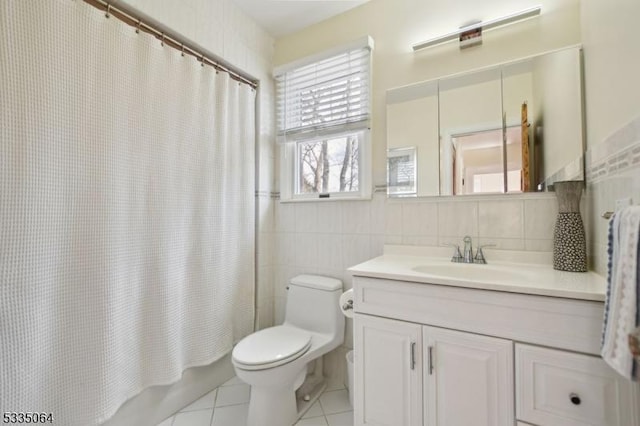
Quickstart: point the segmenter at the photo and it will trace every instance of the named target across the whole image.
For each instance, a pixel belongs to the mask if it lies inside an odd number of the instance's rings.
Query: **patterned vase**
[[[583,187],[583,181],[563,181],[554,183],[555,190],[559,209],[554,231],[553,262],[554,269],[563,271],[578,272],[587,272],[585,230],[579,209],[580,199]]]

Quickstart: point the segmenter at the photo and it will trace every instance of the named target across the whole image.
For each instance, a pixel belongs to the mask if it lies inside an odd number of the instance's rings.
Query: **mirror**
[[[554,180],[583,178],[582,155],[584,150],[582,113],[581,48],[570,48],[480,70],[388,90],[387,98],[388,196],[421,196],[499,193],[516,193],[545,190]],[[567,176],[569,169],[573,175]]]

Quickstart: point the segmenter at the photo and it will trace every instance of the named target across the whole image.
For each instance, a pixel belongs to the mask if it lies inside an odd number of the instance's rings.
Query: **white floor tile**
[[[211,422],[212,415],[213,409],[204,410],[194,411],[179,413],[175,416],[175,419],[172,426],[210,426]]]
[[[341,380],[337,379],[332,379],[334,380],[328,380],[327,385],[325,392],[327,392],[346,389],[344,385]]]
[[[297,422],[295,426],[327,426],[327,424],[326,420],[324,416],[319,416],[321,417],[316,417],[305,419],[301,419],[301,420]]]
[[[179,411],[183,412],[188,411],[193,411],[206,409],[213,408],[215,403],[217,389],[214,390],[205,395]]]
[[[213,420],[210,426],[246,426],[248,411],[248,404],[241,404],[239,405],[234,405],[216,408],[214,411]]]
[[[174,420],[174,416],[171,416],[156,426],[172,426],[173,420]]]
[[[345,412],[353,410],[349,403],[348,394],[347,390],[339,390],[337,391],[326,392],[321,395],[319,399],[324,413],[326,415]]]
[[[248,403],[250,398],[250,386],[245,384],[239,385],[233,385],[225,386],[218,388],[218,391],[215,406],[218,407],[239,404]]]
[[[353,413],[352,411],[343,413],[327,415],[326,419],[328,423],[328,426],[354,426]]]
[[[223,386],[235,385],[246,384],[240,380],[237,376],[235,376],[229,380],[222,385]]]
[[[304,415],[302,418],[304,419],[308,418],[313,417],[323,416],[324,414],[320,405],[318,401],[316,401],[309,409]]]

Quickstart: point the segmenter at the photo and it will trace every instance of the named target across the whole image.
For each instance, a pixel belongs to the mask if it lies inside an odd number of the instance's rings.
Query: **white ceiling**
[[[370,0],[232,0],[248,15],[273,36],[277,38],[294,32],[344,12],[365,3]]]

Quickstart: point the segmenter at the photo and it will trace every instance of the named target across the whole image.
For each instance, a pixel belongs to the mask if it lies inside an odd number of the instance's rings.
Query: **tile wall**
[[[502,196],[467,197],[462,198],[446,197],[415,199],[387,199],[385,193],[376,193],[371,201],[347,201],[276,203],[274,211],[275,228],[274,237],[274,261],[273,306],[274,324],[283,322],[286,299],[286,285],[290,278],[300,273],[314,273],[342,279],[346,290],[352,286],[348,267],[382,254],[384,244],[441,246],[447,243],[462,243],[463,236],[470,235],[475,244],[496,244],[497,248],[533,251],[551,251],[557,204],[554,193],[542,193]],[[346,365],[343,357],[352,346],[352,322],[348,321],[344,346],[325,357],[325,372],[330,378],[330,386],[338,386],[344,381]]]
[[[614,211],[616,200],[631,197],[634,205],[640,203],[640,115],[601,142],[589,149],[586,154],[587,188],[587,201],[590,214],[586,227],[588,231],[588,251],[590,255],[591,268],[602,275],[606,275],[607,269],[607,231],[608,221],[601,217],[605,211]]]

